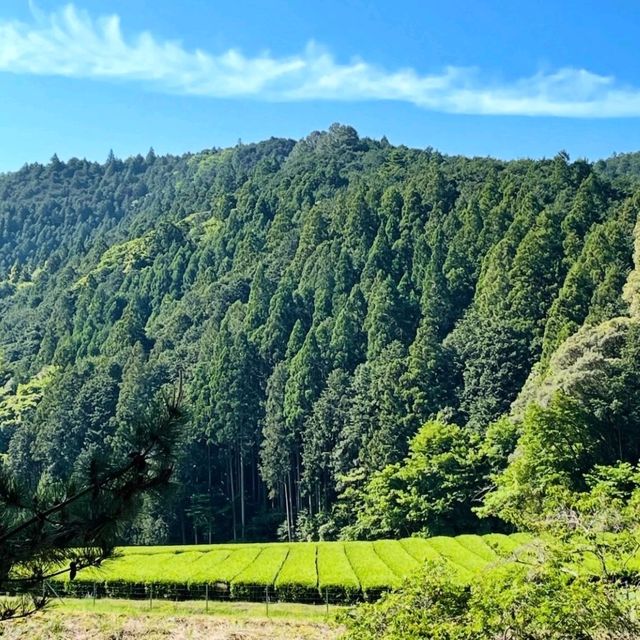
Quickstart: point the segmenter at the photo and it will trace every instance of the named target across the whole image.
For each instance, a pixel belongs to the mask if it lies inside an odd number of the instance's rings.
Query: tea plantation
[[[461,580],[467,580],[487,566],[500,561],[528,542],[529,538],[523,534],[488,534],[394,540],[343,542],[242,544],[152,547],[128,547],[120,549],[117,556],[98,567],[81,570],[73,582],[60,582],[57,587],[68,595],[105,595],[113,597],[162,597],[186,599],[202,598],[248,600],[263,599],[266,593],[273,600],[296,602],[322,602],[347,603],[362,599],[373,599],[382,592],[400,584],[402,580],[427,561],[445,562]]]

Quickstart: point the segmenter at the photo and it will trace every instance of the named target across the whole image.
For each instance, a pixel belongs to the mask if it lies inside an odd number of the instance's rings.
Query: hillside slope
[[[127,425],[162,387],[184,370],[190,418],[172,492],[149,498],[127,539],[140,543],[344,535],[368,538],[366,521],[355,527],[362,508],[378,509],[366,484],[379,472],[399,480],[393,467],[406,458],[439,460],[431,442],[409,444],[429,417],[460,426],[467,449],[495,436],[495,422],[508,411],[534,369],[545,372],[560,345],[582,329],[630,312],[622,291],[633,264],[633,231],[640,203],[632,181],[619,180],[620,162],[610,171],[560,154],[549,161],[452,158],[359,137],[352,128],[336,125],[299,141],[277,140],[177,157],[139,156],[123,162],[112,157],[103,165],[74,160],[27,166],[19,172],[0,176],[0,346],[2,350],[1,442],[7,468],[44,484],[68,477],[100,452],[126,442]],[[510,430],[488,464],[458,462],[451,475],[475,479],[450,488],[437,476],[446,497],[436,518],[416,507],[412,516],[376,525],[382,534],[455,533],[488,527],[470,513],[478,494],[507,463],[519,433]]]

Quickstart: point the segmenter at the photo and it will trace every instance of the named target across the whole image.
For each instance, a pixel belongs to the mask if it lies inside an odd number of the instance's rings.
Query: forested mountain
[[[122,162],[111,155],[105,164],[76,160],[30,165],[0,177],[0,335],[2,383],[0,441],[5,466],[37,483],[57,483],[128,435],[126,424],[183,370],[189,419],[171,493],[150,497],[128,537],[131,542],[196,541],[290,537],[361,537],[468,531],[517,526],[523,510],[533,510],[550,485],[580,487],[596,465],[639,461],[640,394],[635,373],[640,351],[638,277],[633,270],[634,229],[640,205],[635,156],[597,162],[571,161],[565,153],[542,161],[452,157],[359,137],[351,127],[335,125],[297,142],[279,139],[176,157],[138,156]]]

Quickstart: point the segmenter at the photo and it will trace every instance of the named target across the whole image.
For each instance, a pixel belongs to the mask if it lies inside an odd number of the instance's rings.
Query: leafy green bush
[[[381,592],[400,584],[401,580],[381,559],[376,552],[372,542],[346,542],[345,547],[346,555],[358,579],[363,592],[367,598],[374,599],[379,596]]]
[[[317,544],[318,551],[317,556],[318,584],[321,593],[333,603],[346,603],[355,601],[361,594],[360,583],[346,555],[344,543],[331,542]]]
[[[289,548],[285,545],[265,546],[251,563],[235,577],[231,581],[231,594],[233,598],[249,600],[255,599],[264,600],[264,590],[268,587],[272,587],[289,553]]]
[[[459,582],[443,562],[428,564],[414,579],[406,582],[398,592],[390,593],[383,596],[378,604],[363,604],[341,616],[340,621],[347,625],[346,640],[414,640],[418,638],[445,640],[471,640],[471,636],[464,634],[463,624],[470,596],[470,589]]]
[[[66,579],[63,581],[57,581],[53,589],[60,595],[76,598],[90,597],[94,595],[97,597],[104,597],[106,594],[106,583],[103,581],[93,581],[77,580],[71,581]]]
[[[297,543],[289,546],[289,552],[275,581],[276,594],[279,600],[291,602],[312,602],[319,599],[318,577],[316,565],[317,545],[313,543]]]
[[[211,573],[209,579],[212,582],[217,582],[230,583],[247,567],[254,562],[262,550],[262,547],[255,545],[238,545],[224,561],[211,565]]]
[[[517,550],[530,541],[531,537],[527,535],[519,536],[516,534],[507,535],[503,534],[486,534],[482,536],[483,541],[500,557],[508,557],[517,552]]]
[[[188,597],[201,598],[207,591],[210,598],[235,598],[264,597],[264,587],[269,586],[273,597],[285,601],[328,600],[333,603],[350,603],[362,598],[375,599],[381,592],[392,588],[427,562],[446,563],[459,580],[469,583],[473,576],[500,557],[511,556],[506,551],[518,550],[526,541],[531,544],[532,536],[528,534],[506,536],[492,534],[485,536],[466,536],[356,542],[286,543],[149,547],[150,553],[144,554],[145,547],[130,547],[122,549],[119,555],[99,566],[81,570],[73,583],[65,583],[63,577],[58,578],[59,587],[67,594],[92,595],[95,586],[98,594],[145,597],[153,583],[154,596],[179,599]],[[499,546],[506,552],[501,555],[496,551]],[[585,558],[585,566],[594,559]]]
[[[219,577],[221,568],[233,552],[233,548],[228,548],[222,547],[200,554],[199,558],[189,565],[189,583],[192,585],[200,585],[211,584],[221,581]]]
[[[428,561],[435,562],[439,562],[443,561],[443,557],[438,551],[433,548],[425,538],[414,537],[405,539],[399,541],[404,550],[421,564],[423,564]]]
[[[457,569],[461,576],[472,577],[475,572],[480,571],[486,567],[487,561],[462,545],[454,538],[442,536],[437,536],[432,538],[427,539],[427,542]]]
[[[348,626],[347,640],[398,640],[418,638],[438,640],[631,640],[640,637],[640,601],[634,576],[624,574],[637,556],[640,545],[640,471],[622,462],[616,467],[599,468],[587,478],[589,491],[573,492],[556,488],[548,493],[545,518],[536,523],[536,538],[519,536],[515,541],[528,541],[522,554],[516,549],[517,561],[488,563],[465,584],[459,580],[452,564],[428,564],[422,572],[406,581],[400,590],[385,597],[375,605],[362,606],[343,620]],[[434,539],[427,541],[451,558],[466,545],[481,549],[472,538],[457,539]],[[504,539],[493,537],[486,541],[509,546]],[[462,559],[470,567],[468,556]]]
[[[460,535],[455,537],[455,541],[467,550],[489,563],[495,562],[498,558],[496,553],[481,536],[475,535]]]
[[[553,560],[534,567],[510,563],[495,568],[476,578],[468,585],[461,584],[447,566],[430,564],[422,572],[406,582],[399,591],[385,595],[377,604],[364,604],[341,617],[348,629],[345,640],[484,640],[508,639],[513,640],[619,640],[637,638],[638,629],[635,599],[627,599],[619,586],[603,581],[594,581],[585,576],[577,576],[561,569]]]
[[[400,541],[394,540],[381,540],[373,542],[373,548],[379,557],[393,572],[398,577],[402,579],[410,575],[420,567],[420,563],[410,554],[405,550]]]

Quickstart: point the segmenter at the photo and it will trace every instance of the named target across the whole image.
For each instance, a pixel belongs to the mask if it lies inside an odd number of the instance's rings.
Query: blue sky
[[[573,157],[599,158],[618,152],[640,150],[640,67],[637,63],[637,44],[640,40],[640,2],[628,0],[562,2],[387,0],[264,1],[164,0],[79,0],[73,4],[48,0],[4,0],[0,5],[0,171],[19,168],[26,161],[46,161],[55,152],[64,159],[74,156],[103,160],[110,149],[122,157],[154,147],[158,153],[178,153],[263,139],[273,135],[298,138],[337,121],[355,126],[362,135],[387,136],[394,143],[420,147],[432,146],[444,152],[509,158],[550,156],[564,148]]]

